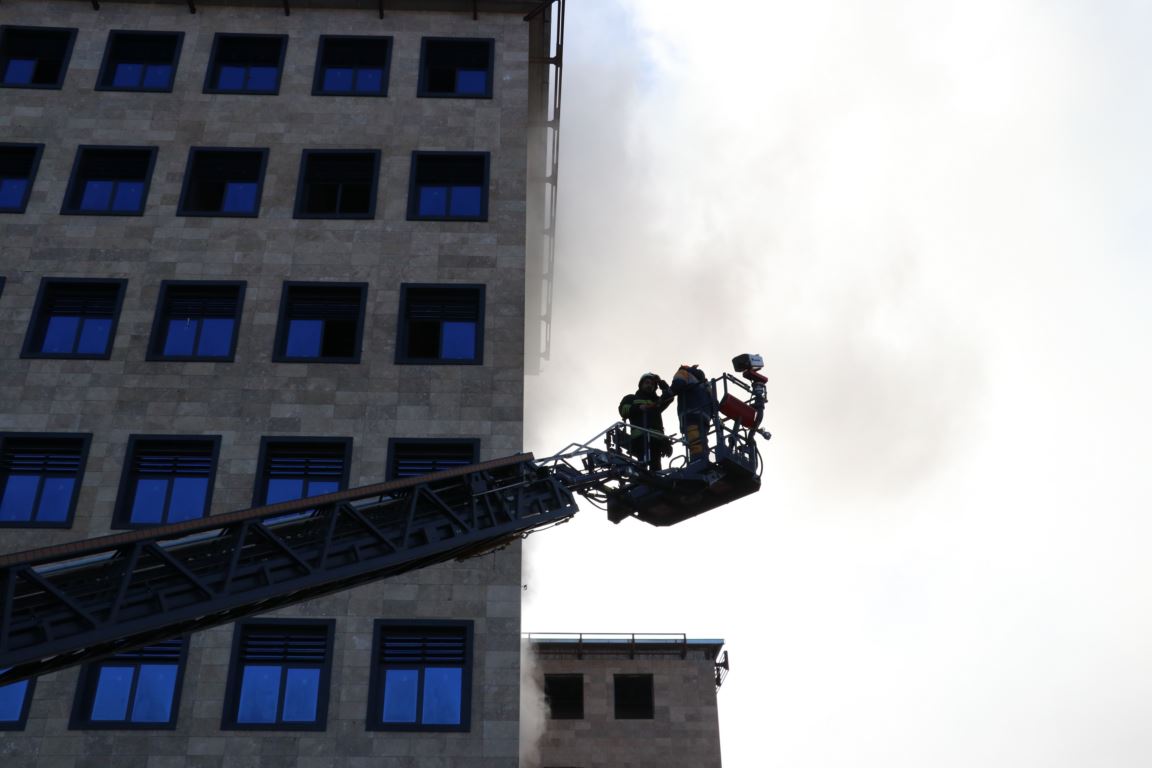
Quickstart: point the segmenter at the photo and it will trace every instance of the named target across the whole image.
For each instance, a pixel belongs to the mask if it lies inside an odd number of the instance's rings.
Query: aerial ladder
[[[670,526],[759,490],[762,465],[756,439],[772,437],[761,426],[766,382],[758,355],[741,355],[733,361],[743,380],[728,373],[707,382],[714,404],[706,458],[689,462],[688,450],[667,469],[655,471],[625,451],[627,426],[617,423],[585,442],[543,459],[525,453],[434,473],[218,515],[0,556],[0,686],[435,564],[491,553],[530,533],[568,521],[577,511],[576,494],[604,509],[614,524],[631,517],[656,526]]]

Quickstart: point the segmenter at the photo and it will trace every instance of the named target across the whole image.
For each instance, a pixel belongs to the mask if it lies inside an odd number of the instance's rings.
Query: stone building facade
[[[535,721],[526,710],[522,768],[668,768],[672,766],[721,767],[717,694],[729,668],[723,640],[690,639],[682,635],[567,635],[531,634],[526,639],[529,656],[529,687],[536,692],[542,717]]]
[[[532,121],[542,119],[540,46],[547,51],[548,4],[520,1],[212,0],[4,0],[0,16],[0,551],[9,552],[357,485],[521,451],[526,288],[533,236]],[[339,766],[515,766],[518,754],[521,551],[514,547],[287,608],[254,621],[200,632],[179,642],[0,689],[0,758],[8,768],[325,768]],[[411,648],[447,645],[447,658]],[[408,648],[400,663],[386,659],[392,646]]]

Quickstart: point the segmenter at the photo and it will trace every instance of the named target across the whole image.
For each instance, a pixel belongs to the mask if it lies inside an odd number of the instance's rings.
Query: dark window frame
[[[362,355],[363,336],[367,306],[367,295],[368,283],[353,282],[284,281],[282,290],[272,362],[289,363],[360,364]],[[292,294],[306,293],[308,289],[318,292],[335,289],[339,291],[355,292],[359,293],[359,305],[353,342],[354,354],[346,356],[326,356],[322,354],[314,357],[290,356],[287,350],[292,317],[288,314],[293,301]],[[322,331],[321,346],[325,342]]]
[[[457,222],[487,222],[489,218],[489,206],[491,190],[491,153],[487,151],[464,151],[418,150],[412,152],[409,179],[409,186],[407,220],[412,221]],[[476,215],[452,215],[447,212],[450,205],[446,198],[446,211],[444,215],[422,215],[419,211],[419,190],[429,184],[419,182],[421,161],[425,159],[448,158],[482,158],[483,162],[480,207],[480,212]]]
[[[613,677],[614,720],[650,720],[655,719],[655,692],[654,675],[650,673],[637,673],[621,674],[617,673]],[[647,708],[644,702],[621,701],[627,697],[637,695],[635,690],[629,691],[621,688],[621,682],[631,685],[643,682],[647,682]]]
[[[264,506],[267,493],[268,480],[272,479],[269,461],[269,453],[273,445],[297,444],[302,446],[313,445],[343,445],[343,465],[341,477],[338,481],[338,489],[348,489],[351,475],[351,466],[353,455],[354,441],[352,437],[302,436],[261,436],[252,499],[252,507]]]
[[[27,684],[25,688],[21,709],[17,719],[13,720],[0,721],[0,731],[21,731],[25,730],[33,699],[37,677],[32,677],[20,682],[9,684],[14,685],[24,682]]]
[[[57,522],[37,522],[34,518],[27,521],[0,521],[0,528],[28,529],[32,528],[55,529],[67,529],[72,527],[83,482],[92,437],[91,433],[45,432],[24,432],[6,431],[0,433],[0,459],[6,454],[8,441],[12,440],[33,442],[38,441],[79,441],[78,450],[77,469],[74,476],[72,492],[68,504],[68,511],[64,520]],[[3,464],[0,464],[0,500],[7,486],[7,478],[10,474],[4,470]],[[38,497],[42,488],[37,491]]]
[[[201,443],[209,447],[210,467],[208,471],[203,513],[198,519],[207,518],[210,513],[222,436],[212,435],[129,434],[111,528],[118,529],[150,528],[169,523],[170,505],[173,488],[169,488],[162,512],[164,519],[157,523],[134,523],[131,518],[135,497],[135,480],[139,477],[135,465],[136,451],[138,447],[151,448],[153,444],[170,443],[176,449],[180,444]],[[174,474],[167,477],[179,476]]]
[[[61,90],[65,80],[78,31],[78,28],[54,27],[46,27],[23,25],[0,25],[0,88],[16,88],[50,90]],[[58,64],[59,72],[56,81],[51,83],[6,83],[8,65],[11,59],[8,49],[8,34],[13,31],[23,32],[64,33],[67,38],[64,44],[64,49]]]
[[[466,447],[471,449],[472,458],[470,463],[479,462],[481,439],[477,438],[401,438],[393,437],[388,439],[387,450],[386,480],[392,480],[410,476],[410,475],[397,473],[398,463],[401,459],[399,455],[400,451],[408,447],[435,447],[448,445],[462,448]]]
[[[158,150],[157,146],[85,145],[78,145],[60,213],[66,215],[109,216],[141,216],[146,212],[151,180],[154,172]],[[81,169],[85,162],[85,153],[147,153],[147,169],[142,179],[131,179],[143,183],[139,208],[131,210],[114,210],[108,209],[94,210],[80,208],[84,190],[79,185],[92,179],[80,175]],[[118,182],[124,179],[114,179]]]
[[[400,287],[400,301],[397,328],[397,342],[394,362],[398,364],[411,365],[484,365],[484,349],[486,302],[486,284],[424,283],[402,283]],[[411,291],[431,291],[476,292],[476,311],[475,356],[470,359],[447,359],[440,357],[414,357],[409,354],[409,305]]]
[[[178,31],[136,30],[117,29],[109,30],[102,60],[95,87],[95,91],[111,91],[157,93],[171,93],[174,89],[183,44],[184,32]],[[114,84],[115,73],[114,66],[122,62],[113,60],[113,50],[119,40],[152,38],[157,41],[163,37],[170,38],[172,46],[171,60],[166,62],[171,68],[171,74],[167,86],[162,88],[141,85],[133,87]],[[137,63],[131,61],[125,63]]]
[[[544,685],[545,699],[548,706],[548,718],[555,720],[584,720],[584,675],[580,673],[566,673],[562,674],[544,674]],[[550,681],[560,684],[565,683],[576,684],[565,690],[554,688],[550,691]],[[578,701],[571,695],[575,689],[578,694]],[[561,684],[560,688],[568,688]]]
[[[32,155],[29,171],[26,178],[27,184],[22,200],[18,207],[10,208],[0,207],[0,213],[17,214],[22,214],[26,212],[27,207],[43,153],[45,145],[40,143],[0,142],[0,151],[7,150],[31,150]],[[2,178],[18,178],[20,177],[5,176]]]
[[[160,285],[155,313],[151,330],[146,360],[151,361],[180,362],[233,362],[235,358],[246,290],[247,281],[208,281],[164,280]],[[223,356],[195,355],[166,355],[163,351],[167,336],[166,322],[170,317],[169,301],[172,294],[185,290],[211,294],[215,288],[223,294],[223,289],[235,290],[236,311],[233,317],[234,325],[228,353]]]
[[[204,146],[206,147],[191,147],[188,153],[176,215],[188,217],[241,218],[255,218],[259,217],[263,189],[269,154],[269,149],[256,147],[248,148]],[[197,157],[206,157],[213,154],[218,155],[228,154],[258,156],[258,169],[255,180],[256,188],[254,209],[250,212],[232,212],[222,209],[215,210],[192,208],[190,199],[194,184],[205,183],[195,174]],[[232,180],[243,181],[253,181],[248,179],[226,179],[225,183]]]
[[[170,708],[170,718],[166,721],[96,720],[91,717],[94,698],[98,690],[100,673],[105,667],[131,667],[134,671],[129,690],[129,711],[135,705],[134,694],[140,681],[139,674],[140,668],[148,663],[147,654],[172,643],[172,641],[117,654],[83,666],[78,678],[69,725],[69,730],[176,730],[184,677],[188,657],[189,635],[183,635],[178,638],[181,644],[175,664],[176,672]],[[169,660],[164,665],[173,665]]]
[[[236,622],[233,626],[233,640],[220,729],[225,730],[278,731],[326,731],[329,705],[331,693],[335,643],[335,619],[284,618],[280,619],[249,619]],[[238,722],[238,711],[242,690],[244,660],[242,656],[246,629],[253,627],[282,627],[287,633],[293,630],[322,628],[326,636],[326,648],[323,662],[319,664],[299,664],[294,667],[287,663],[282,671],[277,708],[277,722],[271,723]],[[284,676],[288,668],[318,668],[320,672],[317,690],[316,720],[307,722],[280,721],[284,699]]]
[[[436,36],[421,38],[417,94],[418,98],[483,99],[492,99],[494,94],[495,72],[495,38],[461,37],[449,37]],[[429,43],[433,43],[433,47],[443,43],[459,43],[467,45],[485,44],[488,48],[488,58],[486,72],[486,87],[484,93],[460,93],[456,91],[430,90]]]
[[[283,34],[224,33],[218,31],[214,36],[206,73],[203,90],[204,94],[243,95],[278,95],[282,83],[289,35]],[[273,89],[223,89],[212,84],[219,81],[218,68],[222,66],[221,53],[222,44],[225,49],[231,45],[228,41],[243,39],[279,40],[280,44],[279,58],[276,67],[276,83]]]
[[[319,96],[368,97],[384,98],[388,96],[391,62],[394,45],[393,36],[351,35],[320,35],[314,72],[312,95]],[[382,65],[381,90],[376,92],[360,92],[353,90],[348,92],[324,90],[324,72],[329,68],[325,63],[325,56],[331,43],[341,44],[345,42],[361,43],[366,46],[372,42],[379,42],[385,47]]]
[[[123,278],[69,278],[43,277],[41,281],[25,337],[21,358],[36,359],[73,359],[106,360],[111,358],[128,280]],[[56,286],[77,286],[80,285],[116,285],[116,294],[105,351],[101,353],[77,353],[43,352],[37,348],[42,347],[47,330],[48,318],[42,317],[50,290]]]
[[[378,201],[379,175],[382,151],[375,149],[302,149],[293,212],[293,219],[337,219],[370,220],[375,219]],[[309,165],[311,158],[348,156],[364,155],[372,157],[372,169],[367,210],[363,212],[344,213],[339,211],[331,212],[312,212],[306,209],[310,185],[317,182],[309,179]]]
[[[374,622],[366,729],[370,731],[421,732],[471,732],[472,687],[475,664],[474,644],[475,640],[474,620],[407,620],[379,619]],[[385,665],[380,658],[382,637],[386,630],[391,628],[402,630],[428,631],[433,634],[462,634],[465,658],[462,665],[460,700],[460,724],[423,724],[419,722],[419,715],[416,723],[386,723],[383,719],[383,697],[384,669],[420,669],[416,707],[419,714],[423,690],[424,670],[436,664],[405,664]]]

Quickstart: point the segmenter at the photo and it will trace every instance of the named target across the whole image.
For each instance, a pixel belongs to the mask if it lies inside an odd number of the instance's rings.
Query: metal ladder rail
[[[494,549],[534,529],[564,521],[577,512],[572,493],[556,476],[535,466],[529,453],[455,470],[182,523],[0,557],[0,656],[1,684],[297,602],[441,562]]]

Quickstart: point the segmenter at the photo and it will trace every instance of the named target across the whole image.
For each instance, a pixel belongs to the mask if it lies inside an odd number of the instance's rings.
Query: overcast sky
[[[726,640],[733,669],[719,696],[725,767],[1140,767],[1152,765],[1152,261],[1152,45],[1152,4],[1001,0],[748,1],[709,6],[671,0],[574,0],[569,4],[564,74],[559,237],[552,359],[529,386],[526,446],[540,457],[605,428],[640,373],[694,361],[714,376],[740,351],[763,353],[770,379],[763,491],[668,530],[629,520],[615,527],[588,504],[571,524],[528,539],[525,631],[672,632]]]

